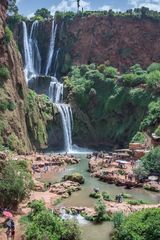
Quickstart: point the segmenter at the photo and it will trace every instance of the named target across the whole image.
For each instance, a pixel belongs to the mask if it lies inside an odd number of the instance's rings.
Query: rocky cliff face
[[[69,58],[72,59],[72,63],[80,65],[80,64],[99,63],[97,64],[103,63],[108,60],[112,66],[116,66],[122,71],[135,64],[140,63],[144,67],[148,66],[150,63],[159,61],[160,59],[159,48],[160,50],[160,22],[155,20],[147,19],[138,19],[131,17],[123,17],[101,16],[89,16],[87,17],[77,17],[73,20],[65,23],[63,27],[64,29],[60,37],[60,46],[64,49],[66,53],[65,59],[66,65]]]
[[[5,145],[10,146],[13,150],[15,146],[17,150],[21,150],[23,145],[24,147],[23,151],[27,151],[31,150],[31,146],[30,141],[28,137],[27,128],[25,122],[25,99],[24,99],[27,94],[27,89],[24,78],[22,63],[21,57],[17,49],[17,47],[12,37],[5,44],[6,31],[5,33],[6,23],[6,17],[7,1],[2,0],[0,7],[0,18],[1,22],[0,27],[0,67],[1,71],[0,78],[0,90],[1,94],[0,99],[0,128],[1,142]],[[1,72],[8,70],[8,77],[4,76],[6,75]]]

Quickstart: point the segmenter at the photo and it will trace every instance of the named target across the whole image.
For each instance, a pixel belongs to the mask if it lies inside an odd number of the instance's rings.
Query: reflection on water
[[[101,192],[102,191],[106,191],[113,197],[118,194],[122,193],[122,192],[131,194],[133,198],[139,200],[143,200],[149,203],[159,203],[160,201],[160,194],[147,191],[143,189],[137,189],[139,188],[128,190],[123,187],[117,187],[117,186],[98,181],[98,179],[90,177],[90,175],[88,171],[87,172],[88,166],[88,160],[84,154],[82,155],[77,155],[77,157],[81,159],[80,163],[76,165],[69,166],[61,172],[56,174],[56,175],[49,180],[56,181],[57,181],[61,180],[64,175],[69,173],[78,172],[82,174],[85,178],[85,183],[86,184],[82,185],[82,190],[74,193],[67,199],[63,200],[63,202],[59,205],[61,206],[68,207],[72,206],[87,207],[94,207],[96,202],[95,200],[89,197],[90,192],[92,192],[94,187],[95,188],[99,188]],[[112,228],[112,223],[108,222],[98,225],[93,224],[88,222],[87,224],[82,224],[81,227],[83,231],[83,240],[110,240],[109,236],[111,232]]]

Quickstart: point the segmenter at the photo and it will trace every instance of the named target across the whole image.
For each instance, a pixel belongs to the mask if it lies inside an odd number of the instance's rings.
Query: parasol
[[[12,213],[8,211],[3,211],[3,215],[6,217],[11,218],[13,217]]]

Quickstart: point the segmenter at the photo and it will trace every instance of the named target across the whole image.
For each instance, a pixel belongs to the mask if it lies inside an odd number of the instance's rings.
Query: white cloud
[[[49,9],[51,12],[53,16],[55,12],[58,11],[66,12],[67,11],[76,11],[77,9],[77,2],[74,0],[61,0],[61,1],[58,5],[54,5]],[[89,2],[84,0],[81,0],[80,5],[81,8],[84,8],[84,10],[90,10],[91,7]]]
[[[143,7],[143,6],[148,8],[152,10],[159,11],[160,11],[160,0],[129,0],[129,4],[132,5],[133,8],[139,8]]]
[[[29,14],[28,13],[27,18],[35,17],[34,16],[34,12]]]
[[[97,10],[104,11],[109,11],[111,8],[114,12],[118,12],[122,10],[118,9],[115,9],[111,6],[109,5],[105,5],[101,7]]]
[[[101,7],[100,6],[99,10],[106,11],[107,11],[111,9],[111,6],[107,5],[105,5]]]

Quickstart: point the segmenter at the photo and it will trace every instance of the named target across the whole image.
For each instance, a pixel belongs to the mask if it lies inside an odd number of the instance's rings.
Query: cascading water
[[[73,121],[72,116],[72,111],[70,105],[63,103],[63,83],[59,82],[56,76],[56,73],[58,65],[58,56],[60,49],[55,50],[55,46],[57,30],[57,25],[53,19],[52,25],[50,41],[47,58],[45,72],[45,76],[51,77],[51,80],[49,88],[49,97],[52,102],[55,103],[58,109],[61,116],[62,125],[63,129],[64,141],[64,151],[69,152],[72,150],[72,125]],[[39,24],[38,21],[34,21],[31,26],[30,34],[27,28],[26,22],[23,22],[23,38],[25,69],[25,74],[27,83],[32,79],[41,75],[41,58],[40,53],[38,48],[37,37]],[[52,77],[49,74],[52,70],[54,68],[54,73]],[[53,62],[53,67],[52,65]]]
[[[23,42],[24,54],[24,58],[25,64],[24,62],[25,67],[24,68],[25,76],[27,83],[34,77],[40,74],[41,70],[41,58],[38,46],[36,36],[36,32],[37,34],[39,24],[38,21],[34,21],[32,24],[30,34],[28,33],[27,26],[25,22],[21,23],[23,24]]]
[[[57,103],[62,103],[63,99],[63,84],[58,82],[57,78],[55,77],[51,77],[52,80],[49,87],[49,97],[52,102]]]
[[[54,53],[55,48],[55,44],[57,29],[57,23],[56,25],[54,20],[53,19],[52,24],[51,37],[50,42],[48,55],[46,68],[45,75],[48,75],[51,65]]]

